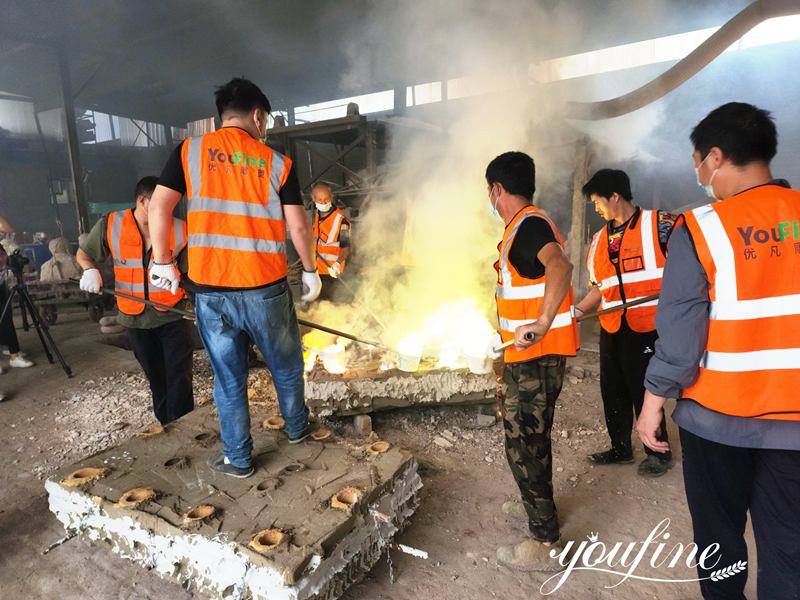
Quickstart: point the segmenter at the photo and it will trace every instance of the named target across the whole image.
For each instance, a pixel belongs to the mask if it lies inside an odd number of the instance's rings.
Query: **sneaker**
[[[9,364],[11,367],[20,368],[27,368],[31,367],[35,364],[26,358],[18,354],[10,359]]]
[[[498,563],[516,570],[523,571],[556,572],[563,570],[556,556],[562,552],[563,546],[559,540],[549,545],[531,538],[529,538],[518,544],[510,546],[502,546],[497,549],[496,556]],[[555,555],[551,557],[551,551]]]
[[[302,434],[295,438],[289,437],[288,443],[292,444],[297,444],[303,441],[311,435],[317,430],[318,426],[315,424],[307,423],[305,428]]]
[[[638,474],[644,477],[655,478],[664,475],[673,465],[671,455],[649,455],[638,465]]]
[[[254,474],[254,468],[251,466],[246,468],[242,468],[232,465],[221,449],[207,460],[207,464],[211,469],[236,478],[247,478]]]
[[[609,450],[592,454],[587,457],[590,462],[601,465],[618,464],[631,464],[634,462],[634,458],[632,454],[622,454],[614,448]]]
[[[1,391],[0,392],[0,402],[4,401],[6,399],[6,395]]]
[[[502,512],[507,516],[520,519],[528,519],[528,515],[522,502],[518,500],[514,500],[510,501],[504,502],[501,508]]]

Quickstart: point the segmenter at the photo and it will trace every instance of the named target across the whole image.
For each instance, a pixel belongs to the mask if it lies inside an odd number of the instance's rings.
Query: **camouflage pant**
[[[557,540],[560,536],[557,512],[553,498],[552,472],[551,433],[556,400],[562,388],[566,360],[564,356],[549,355],[528,362],[506,365],[503,376],[503,414],[507,460],[521,493],[523,504],[528,515],[530,531],[537,540],[549,542]]]

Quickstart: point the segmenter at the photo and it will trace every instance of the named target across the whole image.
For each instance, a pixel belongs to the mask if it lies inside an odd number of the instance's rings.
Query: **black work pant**
[[[12,355],[18,353],[20,349],[12,317],[13,308],[11,304],[0,322],[0,346],[5,346]],[[0,315],[5,306],[11,292],[4,281],[0,285]]]
[[[632,455],[631,437],[634,413],[638,417],[641,411],[645,389],[644,380],[648,364],[654,353],[657,331],[642,333],[632,331],[624,319],[620,329],[613,334],[601,329],[600,340],[600,365],[601,391],[607,427],[613,449],[623,455]],[[662,418],[660,440],[667,441],[666,419]],[[671,458],[671,454],[658,453],[645,446],[645,453]]]
[[[719,563],[707,570],[698,566],[702,596],[708,600],[744,600],[744,588],[751,565],[738,574],[715,581],[710,580],[710,573],[748,559],[744,533],[749,509],[756,542],[758,598],[766,600],[800,600],[800,476],[800,451],[751,449],[729,446],[704,439],[681,428],[679,432],[682,446],[684,482],[698,552],[715,543],[721,546],[714,558],[721,557]]]
[[[127,334],[136,358],[142,367],[150,385],[155,416],[163,426],[193,410],[192,365],[193,338],[191,329],[192,325],[186,320],[180,319],[152,329],[128,328]]]

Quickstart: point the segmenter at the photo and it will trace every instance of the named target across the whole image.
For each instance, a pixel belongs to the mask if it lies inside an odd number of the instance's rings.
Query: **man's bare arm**
[[[76,255],[76,259],[81,268],[85,270],[88,269],[98,269],[98,268],[94,260],[85,252],[82,249],[78,248]]]
[[[540,341],[548,331],[554,319],[563,300],[570,288],[573,267],[560,245],[554,242],[545,245],[537,254],[537,258],[545,266],[545,290],[541,309],[536,321],[532,324],[519,326],[515,332],[515,347],[519,350],[523,350]],[[534,336],[532,340],[525,339],[525,335],[530,332]]]
[[[302,262],[305,271],[316,271],[316,258],[314,254],[314,246],[311,229],[305,209],[302,205],[283,205],[284,214],[292,241]]]
[[[182,197],[181,193],[161,185],[157,185],[151,197],[148,213],[148,226],[151,240],[153,261],[157,263],[168,263],[172,261],[172,256],[169,246],[173,211]]]
[[[575,305],[575,308],[579,311],[584,314],[594,310],[600,303],[602,299],[602,295],[599,288],[593,286],[582,300]]]

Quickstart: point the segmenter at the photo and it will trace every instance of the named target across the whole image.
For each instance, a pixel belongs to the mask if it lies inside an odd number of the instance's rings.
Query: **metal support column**
[[[576,142],[575,167],[573,177],[572,218],[569,236],[569,257],[574,267],[572,281],[576,303],[586,292],[586,279],[584,265],[584,244],[586,233],[586,201],[582,192],[582,188],[588,180],[591,156],[589,138],[581,138]]]
[[[76,119],[68,60],[65,52],[61,50],[58,54],[59,69],[62,88],[62,96],[64,111],[66,140],[71,179],[71,194],[75,202],[79,234],[88,232],[89,226],[88,213],[80,157],[80,146],[77,133]]]

